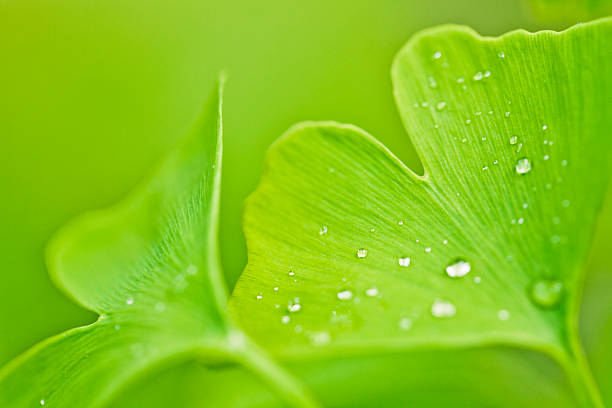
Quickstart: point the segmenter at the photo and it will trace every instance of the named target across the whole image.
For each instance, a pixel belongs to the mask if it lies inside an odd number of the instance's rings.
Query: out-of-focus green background
[[[225,147],[222,202],[221,241],[223,265],[231,288],[247,260],[240,220],[243,201],[256,185],[266,149],[289,125],[302,120],[334,120],[353,123],[372,133],[414,169],[421,168],[396,113],[392,97],[389,71],[393,55],[416,30],[443,23],[464,23],[487,35],[497,35],[512,29],[564,28],[561,23],[538,23],[523,0],[377,0],[312,0],[308,1],[182,0],[167,1],[105,0],[60,0],[56,1],[0,0],[0,305],[0,366],[44,337],[93,321],[94,316],[73,304],[51,284],[44,267],[43,250],[48,237],[64,222],[83,211],[108,205],[124,195],[187,130],[222,68],[229,74],[224,107]],[[605,349],[601,333],[611,332],[611,270],[604,258],[611,217],[600,226],[603,237],[592,263],[583,318],[587,349]],[[612,362],[609,350],[605,361]]]

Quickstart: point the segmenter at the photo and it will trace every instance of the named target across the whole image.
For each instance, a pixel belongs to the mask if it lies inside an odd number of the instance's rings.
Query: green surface
[[[294,406],[314,407],[298,385],[240,332],[227,318],[227,294],[219,262],[217,243],[222,151],[222,83],[203,110],[189,135],[167,158],[156,173],[119,204],[108,209],[84,215],[67,225],[55,235],[48,248],[50,273],[57,286],[82,305],[100,315],[96,323],[68,331],[44,341],[7,365],[0,372],[0,405],[15,408],[36,405],[106,407],[120,389],[159,366],[171,366],[181,361],[200,361],[206,364],[222,362],[240,362],[263,376],[278,393]]]
[[[523,2],[455,1],[424,2],[313,1],[306,4],[195,1],[159,2],[114,1],[102,3],[74,1],[0,1],[0,25],[2,60],[0,67],[0,129],[4,152],[0,165],[0,187],[4,193],[0,202],[0,259],[4,268],[0,276],[0,362],[5,363],[40,340],[75,326],[93,322],[96,316],[76,306],[53,286],[43,265],[43,248],[52,233],[72,216],[118,201],[189,128],[221,68],[230,74],[226,108],[225,174],[221,203],[221,236],[222,262],[231,287],[246,262],[240,219],[243,200],[257,184],[263,154],[271,142],[294,122],[310,119],[333,119],[358,125],[372,133],[413,169],[419,165],[393,106],[388,71],[394,54],[415,30],[446,22],[466,23],[484,34],[497,35],[514,28],[560,28],[559,23],[542,25],[526,14]],[[588,270],[586,292],[580,323],[586,348],[605,400],[612,402],[610,339],[612,331],[609,297],[612,275],[607,255],[612,223],[610,205],[599,225],[599,233]],[[192,375],[162,377],[170,389],[186,382],[195,396],[201,390],[197,365]],[[161,388],[154,384],[143,388],[152,394]],[[191,400],[189,395],[181,395],[181,401]]]
[[[306,123],[290,129],[269,151],[260,187],[247,202],[244,220],[250,260],[234,291],[230,308],[256,340],[281,355],[303,360],[314,354],[330,355],[386,349],[437,348],[503,343],[539,350],[556,359],[574,384],[581,406],[600,406],[599,394],[584,359],[577,330],[577,318],[586,262],[596,220],[606,193],[612,163],[610,138],[612,123],[608,103],[612,88],[612,59],[606,50],[612,37],[612,20],[579,25],[561,34],[514,32],[497,39],[483,38],[463,27],[433,28],[414,37],[396,57],[392,72],[394,91],[402,119],[423,162],[425,176],[417,176],[375,139],[354,126],[331,123]]]
[[[0,362],[6,362],[40,340],[74,326],[94,321],[94,316],[75,306],[52,285],[43,264],[43,246],[60,225],[84,211],[104,207],[120,199],[190,127],[220,70],[225,69],[229,76],[225,109],[225,170],[221,204],[221,242],[222,262],[231,287],[244,268],[246,257],[240,217],[244,200],[257,184],[265,151],[282,132],[298,120],[331,119],[354,123],[373,133],[410,165],[419,166],[394,109],[388,72],[394,54],[417,29],[450,21],[468,24],[487,34],[498,34],[516,27],[538,28],[534,21],[522,13],[520,1],[495,4],[488,1],[457,2],[438,0],[424,6],[422,2],[312,1],[298,6],[275,0],[256,4],[245,1],[187,1],[165,2],[111,1],[96,3],[71,0],[48,2],[17,0],[0,2],[0,30],[2,57],[0,68],[0,126],[4,154],[0,163],[0,186],[3,198],[0,202],[0,258],[5,272],[0,275],[0,311],[0,327],[9,334],[0,340]]]

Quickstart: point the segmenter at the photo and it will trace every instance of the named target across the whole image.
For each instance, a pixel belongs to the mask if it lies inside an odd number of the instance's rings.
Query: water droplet
[[[503,309],[498,311],[497,316],[499,320],[504,321],[508,320],[510,318],[510,314],[508,310]]]
[[[348,290],[343,290],[337,293],[337,298],[344,301],[346,300],[350,300],[353,298],[353,294],[352,291]]]
[[[553,217],[552,221],[553,221],[554,224],[558,225],[560,222],[560,218],[558,217]]]
[[[516,151],[517,153],[520,152],[521,149],[523,145],[524,144],[520,143],[519,144]]]
[[[477,111],[473,113],[477,116],[481,116],[482,114],[482,112],[481,111]]]
[[[450,302],[440,299],[435,299],[435,300],[431,307],[431,313],[433,317],[440,318],[449,318],[455,316],[456,312],[456,306]]]
[[[470,125],[472,121],[470,119],[466,119],[465,123],[468,125]]]
[[[516,172],[519,174],[525,174],[530,172],[532,168],[530,162],[528,158],[521,158],[520,160],[519,158],[515,166]]]
[[[547,129],[547,125],[543,125],[542,128],[543,131],[546,131]]]
[[[321,226],[319,230],[319,235],[323,235],[327,233],[328,231],[328,227],[324,225],[325,226]]]
[[[563,284],[557,280],[546,280],[542,279],[537,281],[532,285],[530,293],[531,294],[531,298],[538,306],[546,308],[551,308],[557,305],[561,300],[563,292]]]
[[[404,225],[403,220],[399,220],[398,223],[398,225],[403,225],[403,223]]]
[[[508,111],[506,111],[504,115],[506,116],[504,117],[509,117],[511,113]]]
[[[471,271],[471,267],[470,263],[462,259],[457,259],[451,264],[447,266],[445,270],[447,275],[452,278],[458,278],[462,277],[466,275]]]
[[[437,102],[436,108],[438,111],[442,111],[444,108],[445,110],[446,104],[447,106],[446,102],[442,101],[438,103]]]
[[[523,203],[522,207],[523,209],[527,209],[528,207],[528,203]]]
[[[566,160],[562,160],[561,163],[561,165],[565,167],[566,165],[567,167],[568,161]]]
[[[134,301],[134,298],[132,297],[130,297],[126,299],[126,303],[129,307],[129,305],[133,305]]]
[[[448,240],[444,239],[446,240],[443,240],[443,244],[446,245],[448,244]]]
[[[475,282],[473,283],[480,284],[481,282],[481,277],[479,276],[475,276],[473,280]]]
[[[331,340],[331,337],[328,331],[318,331],[316,332],[312,332],[309,337],[311,342],[314,346],[320,346],[328,344]]]
[[[40,405],[43,406],[41,405],[45,405],[45,400],[43,399],[40,400]]]
[[[491,115],[495,112],[492,110],[491,110],[487,112],[490,116]]]
[[[274,287],[273,289],[274,291],[278,291],[279,289],[279,287]]]
[[[361,248],[357,250],[356,254],[358,258],[363,258],[367,257],[368,253],[368,250],[363,248]]]
[[[186,271],[187,275],[191,275],[192,276],[197,274],[198,272],[198,268],[196,265],[192,264],[191,264],[187,267]]]
[[[502,51],[498,53],[498,56],[501,58],[505,58],[505,53]]]
[[[443,54],[439,51],[435,52],[433,55],[433,59],[440,59],[442,55]]]
[[[431,88],[435,88],[437,87],[437,83],[435,79],[436,78],[434,78],[430,76],[428,79],[429,87]]]
[[[256,297],[257,300],[261,300],[263,298],[262,294],[258,294]]]
[[[291,269],[288,273],[289,276],[293,276],[295,275],[295,271]]]
[[[523,219],[525,218],[519,218],[518,220],[518,224],[523,224],[525,220]]]
[[[549,158],[549,155],[544,155],[543,158],[544,161],[549,160],[550,156]]]
[[[399,265],[403,267],[407,267],[409,266],[411,261],[409,257],[402,257],[398,259],[398,261]]]
[[[488,166],[484,166],[482,169],[482,171],[485,171],[489,169],[489,167]]]
[[[404,331],[407,331],[411,329],[413,324],[413,320],[407,317],[404,317],[400,319],[398,324],[400,329]]]
[[[425,108],[429,106],[429,103],[425,101],[424,100],[421,104],[421,107]]]
[[[488,70],[484,72],[484,77],[488,77],[487,78],[491,76],[491,72]]]
[[[294,300],[288,302],[287,310],[292,313],[299,312],[301,309],[301,305],[299,301],[299,298],[294,298]]]
[[[281,323],[284,324],[288,324],[290,321],[290,316],[286,315],[285,315],[281,317]]]
[[[510,145],[515,145],[518,141],[518,136],[512,136],[509,140]]]
[[[374,297],[379,295],[379,290],[375,287],[371,287],[373,288],[366,289],[365,294],[370,297]]]
[[[115,331],[116,330],[120,330],[120,325],[116,324],[114,326]]]
[[[484,74],[480,71],[478,71],[475,75],[474,73],[473,80],[475,81],[479,81],[483,79],[484,78]]]
[[[561,237],[557,235],[553,235],[552,237],[551,235],[551,243],[554,244],[559,244],[561,241]]]
[[[155,310],[160,313],[166,310],[166,305],[162,302],[157,302],[155,305]]]
[[[463,83],[465,82],[465,78],[461,77],[460,77],[456,79],[457,83]]]
[[[563,200],[561,204],[562,204],[562,206],[566,208],[570,206],[570,204],[569,200],[565,199],[567,200]]]
[[[424,250],[426,251],[424,252],[430,253],[431,252],[431,248],[430,247],[426,247]]]

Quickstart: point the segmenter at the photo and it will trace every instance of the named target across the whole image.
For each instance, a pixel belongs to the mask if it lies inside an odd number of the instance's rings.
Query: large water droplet
[[[517,173],[520,174],[525,174],[530,172],[532,168],[530,162],[528,158],[522,158],[517,160],[515,167]]]
[[[455,316],[456,312],[456,306],[450,302],[440,299],[435,299],[434,303],[432,304],[431,311],[432,316],[438,318],[449,318]]]
[[[398,259],[398,262],[400,266],[407,267],[409,266],[411,261],[409,257],[402,257]]]
[[[545,308],[552,308],[560,303],[563,293],[563,284],[557,280],[546,280],[542,279],[535,282],[532,286],[530,291],[531,299],[539,306]]]
[[[353,298],[353,294],[352,291],[348,290],[343,290],[337,293],[337,298],[340,300],[349,300]]]
[[[363,248],[361,248],[357,250],[356,254],[358,258],[363,258],[367,257],[368,253],[368,250]]]
[[[457,259],[451,264],[446,267],[446,273],[449,277],[454,278],[458,278],[462,277],[466,275],[471,271],[471,267],[470,263],[462,259]]]

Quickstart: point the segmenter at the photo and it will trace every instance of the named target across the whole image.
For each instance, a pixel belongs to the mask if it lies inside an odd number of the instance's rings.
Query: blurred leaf
[[[465,27],[447,26],[426,31],[414,37],[397,56],[393,68],[394,90],[401,117],[423,162],[425,176],[417,176],[372,137],[356,127],[334,123],[304,123],[293,128],[269,151],[261,184],[246,205],[244,220],[250,261],[231,298],[230,309],[248,333],[279,356],[302,359],[383,350],[435,349],[492,344],[507,344],[545,352],[564,368],[582,405],[601,405],[581,349],[575,325],[583,278],[581,272],[611,170],[609,96],[612,91],[612,60],[609,53],[612,19],[573,27],[564,33],[515,31],[499,38],[483,38]]]
[[[221,155],[221,85],[201,115],[192,133],[167,159],[155,175],[143,184],[127,199],[115,207],[83,216],[61,230],[49,246],[48,257],[51,275],[56,284],[85,307],[99,314],[98,320],[89,326],[73,329],[42,342],[6,366],[0,373],[0,407],[20,407],[46,405],[54,407],[101,406],[111,400],[114,394],[128,383],[154,369],[187,360],[197,360],[205,363],[240,362],[256,372],[295,405],[312,406],[300,388],[229,322],[226,311],[227,297],[218,260],[217,237]]]
[[[365,408],[370,407],[496,407],[503,406],[538,407],[576,407],[571,395],[571,388],[564,380],[563,374],[552,361],[537,353],[497,347],[468,350],[419,350],[408,352],[366,355],[289,363],[288,368],[316,393],[325,407]],[[278,407],[283,405],[256,378],[238,366],[227,366],[211,369],[189,364],[138,383],[124,392],[113,404],[114,408],[179,406],[184,408],[208,406],[215,407]]]
[[[528,0],[534,13],[539,20],[547,22],[556,22],[563,21],[573,24],[578,22],[582,22],[609,15],[612,13],[612,0]]]

